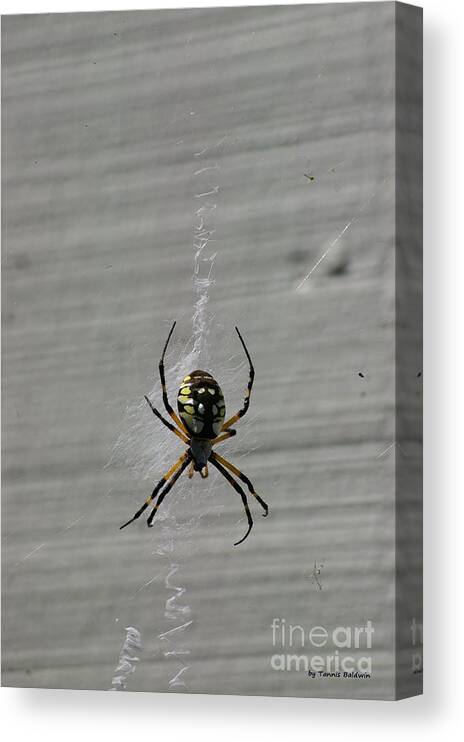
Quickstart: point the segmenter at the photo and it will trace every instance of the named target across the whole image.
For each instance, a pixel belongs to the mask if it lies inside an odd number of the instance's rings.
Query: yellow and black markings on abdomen
[[[185,377],[179,390],[177,401],[179,414],[186,427],[192,435],[200,438],[213,439],[220,434],[225,417],[225,404],[223,394],[218,384],[210,374],[197,369]]]

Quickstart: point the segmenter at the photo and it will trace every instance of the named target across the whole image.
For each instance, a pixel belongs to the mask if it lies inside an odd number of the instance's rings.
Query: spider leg
[[[225,431],[232,425],[245,415],[248,409],[250,402],[250,397],[254,379],[255,373],[251,358],[247,348],[238,328],[236,326],[235,328],[241,342],[249,363],[249,379],[245,396],[243,406],[240,410],[223,424],[222,430]]]
[[[217,438],[213,439],[211,442],[213,446],[224,441],[231,437],[235,436],[237,431],[234,429],[230,429],[225,432],[220,434]]]
[[[172,488],[190,462],[190,454],[188,454],[188,458],[186,459],[167,484],[165,488],[161,492],[155,505],[151,512],[147,521],[147,525],[152,528],[152,522],[157,512],[157,511],[165,497]]]
[[[250,492],[260,504],[264,510],[263,517],[267,517],[269,509],[268,506],[260,496],[255,492],[253,484],[248,477],[239,470],[239,469],[226,459],[215,452],[212,452],[211,456],[213,460],[215,460],[231,471],[235,476],[246,484]]]
[[[139,509],[132,518],[120,527],[120,530],[124,528],[134,521],[139,518],[142,513],[146,510],[163,486],[180,467],[184,468],[190,462],[190,452],[188,451],[183,454],[180,457],[175,463],[163,476],[154,489],[151,495]]]
[[[244,536],[239,541],[234,543],[234,546],[238,545],[246,539],[252,528],[253,522],[247,499],[245,493],[241,487],[233,478],[229,473],[215,458],[211,457],[210,460],[211,462],[227,480],[236,491],[240,494],[246,514],[248,522],[248,529]]]
[[[172,334],[176,325],[176,321],[174,321],[165,344],[159,364],[159,371],[162,389],[163,402],[167,412],[179,428],[186,433],[187,432],[183,423],[172,407],[169,402],[166,386],[164,367],[164,357]]]
[[[152,411],[155,416],[162,421],[164,425],[176,435],[185,443],[189,444],[189,440],[183,432],[178,430],[175,426],[163,417],[156,408],[155,409],[149,399],[146,395],[144,397]]]
[[[206,464],[200,471],[201,478],[205,479],[209,477],[208,465]]]

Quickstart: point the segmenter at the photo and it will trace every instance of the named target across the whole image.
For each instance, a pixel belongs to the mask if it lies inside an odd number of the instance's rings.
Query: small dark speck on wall
[[[359,373],[358,371],[358,376],[362,378],[365,378],[364,374],[360,371]]]
[[[348,259],[342,257],[339,261],[334,264],[328,271],[328,275],[334,277],[346,275],[348,273],[348,269],[349,263]]]

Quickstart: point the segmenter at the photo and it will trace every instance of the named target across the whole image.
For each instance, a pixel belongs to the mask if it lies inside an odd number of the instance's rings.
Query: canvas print
[[[3,16],[2,20],[3,302],[2,682],[6,686],[393,700],[422,692],[421,471],[422,328],[421,323],[421,10],[412,6],[383,2]]]

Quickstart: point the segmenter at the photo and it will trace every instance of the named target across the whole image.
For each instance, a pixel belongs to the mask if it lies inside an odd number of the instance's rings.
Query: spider
[[[233,478],[232,474],[246,485],[250,493],[260,504],[264,510],[263,517],[268,515],[268,506],[255,491],[252,482],[237,467],[212,450],[214,446],[237,434],[231,426],[244,416],[248,410],[255,373],[249,352],[237,326],[235,328],[249,363],[249,379],[242,408],[225,422],[225,405],[222,390],[211,374],[201,370],[195,370],[183,379],[177,398],[178,415],[169,403],[166,387],[164,367],[164,357],[176,323],[174,322],[168,335],[159,364],[159,370],[164,406],[175,424],[167,420],[152,404],[146,395],[146,401],[153,413],[160,421],[189,447],[163,476],[154,489],[152,493],[131,519],[120,527],[121,530],[140,517],[145,510],[157,499],[147,521],[147,526],[152,527],[154,517],[165,497],[188,466],[189,479],[198,471],[202,478],[208,477],[208,463],[211,463],[240,495],[247,517],[248,529],[244,536],[233,545],[237,546],[246,539],[252,528],[253,522],[246,494],[240,484]]]

